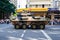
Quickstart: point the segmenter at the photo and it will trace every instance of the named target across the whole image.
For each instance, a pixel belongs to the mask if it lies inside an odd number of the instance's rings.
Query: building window
[[[44,6],[46,5],[42,4],[42,8],[46,7]]]
[[[37,9],[38,6],[39,5],[35,5]]]
[[[33,5],[30,5],[30,7],[35,8],[37,6]]]

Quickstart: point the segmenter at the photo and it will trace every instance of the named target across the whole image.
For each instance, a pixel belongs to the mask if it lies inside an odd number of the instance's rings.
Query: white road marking
[[[41,30],[41,31],[45,36],[48,40],[52,40],[52,39],[45,31]]]
[[[20,38],[19,40],[24,40]]]
[[[9,40],[22,40],[24,39],[13,37],[9,37],[8,36]]]
[[[25,29],[21,36],[22,39],[26,31]]]

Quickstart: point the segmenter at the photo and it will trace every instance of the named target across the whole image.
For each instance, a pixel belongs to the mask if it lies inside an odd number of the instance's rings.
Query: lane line
[[[26,31],[25,29],[21,36],[21,38],[23,38]]]
[[[13,37],[6,37],[10,39],[8,40],[22,40],[24,39]]]
[[[45,35],[45,36],[48,40],[52,40],[52,38],[43,30],[40,31]]]

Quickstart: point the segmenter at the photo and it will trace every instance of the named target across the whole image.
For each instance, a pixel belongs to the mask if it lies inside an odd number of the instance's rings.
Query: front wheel
[[[39,25],[40,29],[45,29],[45,25],[44,24],[40,24],[42,25]]]
[[[22,24],[22,28],[25,29],[27,28],[27,25],[26,24]]]
[[[33,24],[31,25],[32,29],[36,29],[37,25],[36,27],[36,24]]]
[[[15,25],[15,29],[19,29],[20,28],[19,25]]]

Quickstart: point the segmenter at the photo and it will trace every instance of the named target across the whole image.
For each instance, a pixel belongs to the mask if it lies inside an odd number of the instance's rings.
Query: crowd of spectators
[[[9,24],[10,22],[10,20],[8,19],[0,19],[0,24],[5,24],[3,23]]]
[[[50,25],[54,24],[52,25],[60,25],[60,19],[53,19],[55,20],[50,20],[49,23]]]

